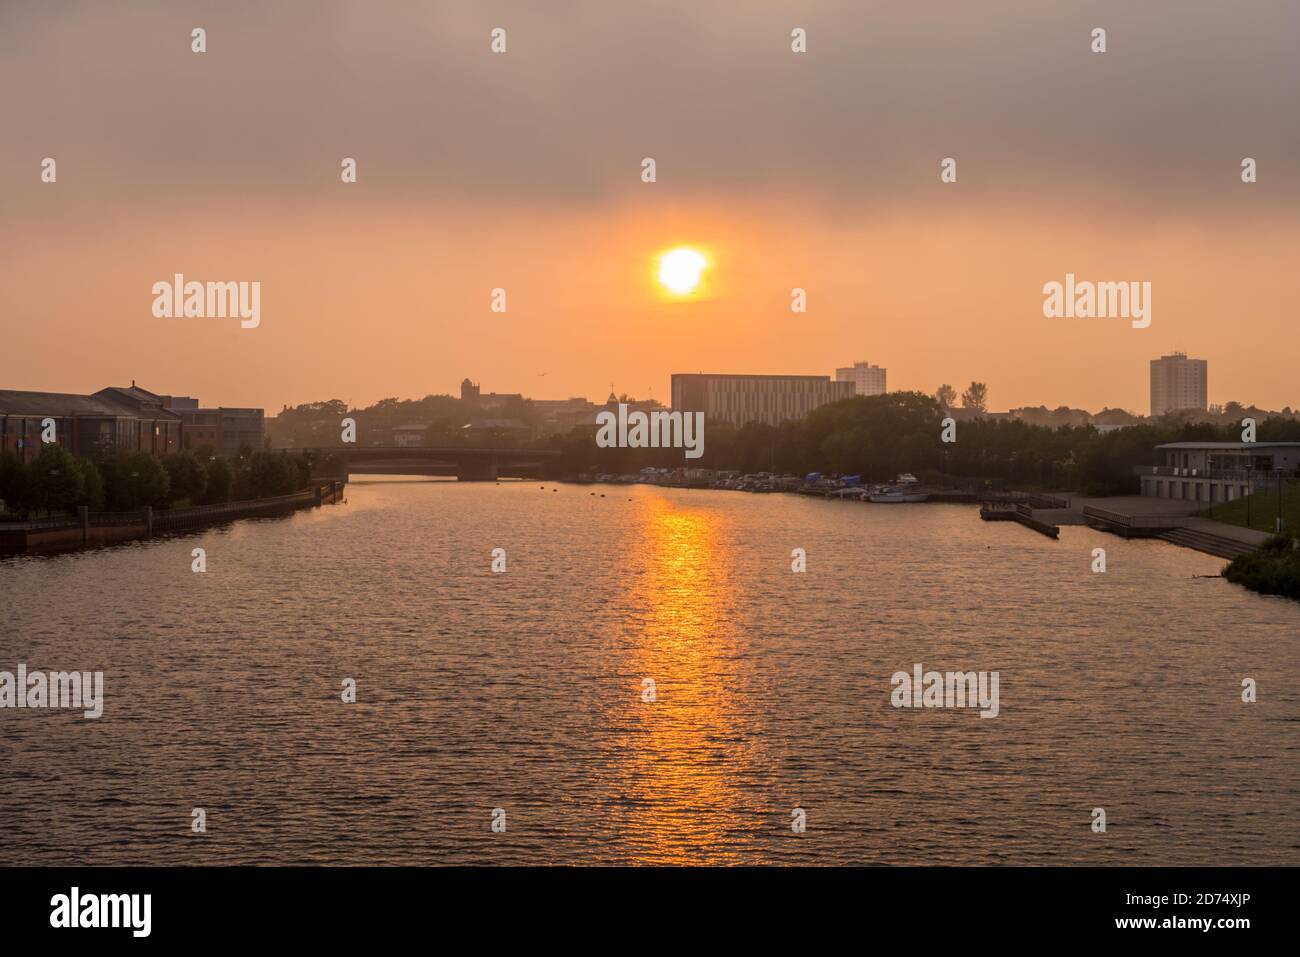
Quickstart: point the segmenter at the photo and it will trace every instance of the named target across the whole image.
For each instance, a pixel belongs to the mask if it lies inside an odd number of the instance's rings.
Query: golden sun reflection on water
[[[723,517],[716,511],[690,509],[657,496],[648,496],[643,504],[639,570],[630,601],[643,610],[638,631],[631,636],[629,663],[639,689],[644,678],[654,679],[656,700],[648,703],[636,695],[619,723],[628,729],[622,748],[619,789],[626,797],[627,826],[619,830],[638,860],[656,863],[724,862],[737,857],[737,836],[764,824],[759,792],[743,786],[761,762],[761,729],[755,726],[753,710],[745,710],[736,699],[752,683],[751,663],[735,618],[734,564],[724,543]]]

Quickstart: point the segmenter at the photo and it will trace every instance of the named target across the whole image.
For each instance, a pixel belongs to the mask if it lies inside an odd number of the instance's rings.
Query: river
[[[981,523],[974,506],[845,504],[775,494],[520,482],[484,484],[376,478],[350,484],[347,504],[82,553],[0,560],[0,669],[103,671],[104,715],[96,721],[69,710],[0,709],[0,864],[454,864],[485,863],[1300,864],[1300,605],[1213,579],[1223,561],[1159,541],[1132,541],[1068,526],[1054,542],[1013,523]],[[999,672],[999,711],[891,707],[892,673],[924,669]],[[1258,702],[1240,700],[1245,677],[1257,681]],[[806,573],[791,572],[792,549],[806,550]],[[191,571],[193,548],[206,550],[207,572]],[[1107,571],[1092,572],[1093,548],[1106,549]],[[1106,832],[1093,831],[1093,808],[1105,809]],[[491,571],[495,548],[505,549],[506,571]],[[355,681],[356,702],[342,701],[344,679]],[[194,809],[203,808],[206,831],[192,831]],[[803,834],[791,828],[796,807],[807,817]]]

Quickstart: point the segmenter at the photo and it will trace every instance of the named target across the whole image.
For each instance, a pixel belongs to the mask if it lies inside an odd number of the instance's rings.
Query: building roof
[[[95,393],[95,397],[117,403],[130,410],[130,414],[138,414],[145,412],[161,417],[181,418],[178,413],[164,407],[164,397],[141,388],[132,383],[130,387],[108,387]]]
[[[530,427],[516,419],[504,418],[480,418],[464,425],[461,429],[487,429],[510,430],[526,430]]]
[[[136,400],[141,401],[154,401],[161,402],[163,397],[150,391],[137,386],[133,381],[131,386],[127,387],[107,387],[99,392],[108,392],[119,393]]]
[[[1233,450],[1242,451],[1261,448],[1292,447],[1300,447],[1300,442],[1221,442],[1210,441],[1206,442],[1178,442],[1159,445],[1156,449],[1193,450]]]
[[[829,375],[766,374],[737,374],[715,373],[673,373],[670,378],[748,379],[753,380],[819,380],[823,382],[833,381]]]
[[[12,390],[0,390],[0,413],[25,416],[48,415],[62,416],[77,415],[128,416],[135,412],[104,397],[61,393]]]
[[[178,413],[161,407],[161,397],[133,386],[125,388],[108,388],[91,395],[15,390],[0,390],[0,414],[31,416],[99,416],[120,417],[181,418]]]

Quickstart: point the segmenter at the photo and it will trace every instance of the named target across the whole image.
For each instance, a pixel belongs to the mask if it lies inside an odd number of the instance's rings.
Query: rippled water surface
[[[1223,561],[1175,546],[1066,527],[1057,543],[1010,523],[981,523],[972,506],[839,504],[790,496],[629,487],[357,480],[346,505],[88,553],[0,561],[0,670],[103,670],[106,711],[97,722],[66,711],[0,710],[0,863],[975,863],[1298,864],[1300,806],[1300,605],[1255,595],[1213,577]],[[928,669],[999,671],[1000,715],[890,707],[890,675],[920,662]],[[807,574],[791,573],[791,549],[807,549]],[[207,809],[207,834],[190,833],[194,807]],[[207,549],[208,573],[191,572],[193,547]],[[1258,703],[1239,700],[1245,676],[1258,681]],[[1107,549],[1108,572],[1090,572],[1093,548]],[[806,809],[808,832],[791,833],[791,809]],[[356,679],[358,702],[340,701],[343,678]],[[1107,833],[1089,829],[1094,807],[1106,809]],[[495,547],[507,550],[507,572],[490,572]],[[492,809],[506,810],[506,833],[491,832]],[[642,701],[643,678],[654,679],[657,701]]]

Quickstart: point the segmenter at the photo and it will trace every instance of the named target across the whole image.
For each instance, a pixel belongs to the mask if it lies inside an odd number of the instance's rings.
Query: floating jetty
[[[1032,507],[1023,503],[1014,503],[986,501],[980,505],[980,519],[987,521],[1013,521],[1056,540],[1059,536],[1059,527],[1034,517]]]

